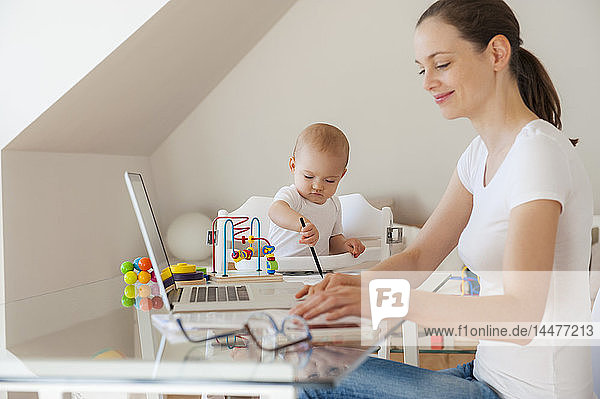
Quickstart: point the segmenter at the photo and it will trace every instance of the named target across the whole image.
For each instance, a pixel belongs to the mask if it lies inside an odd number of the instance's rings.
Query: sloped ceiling
[[[172,0],[77,84],[47,110],[4,148],[12,150],[133,155],[150,155],[286,12],[297,0]]]

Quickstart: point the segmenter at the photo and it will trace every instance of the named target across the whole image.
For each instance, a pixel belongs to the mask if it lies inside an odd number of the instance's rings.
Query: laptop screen
[[[171,307],[160,275],[160,271],[170,266],[164,244],[161,238],[157,222],[151,206],[148,194],[140,173],[125,172],[125,180],[139,225],[153,268],[161,293],[164,302],[170,310]]]

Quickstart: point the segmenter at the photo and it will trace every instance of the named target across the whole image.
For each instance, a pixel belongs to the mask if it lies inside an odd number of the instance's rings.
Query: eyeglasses
[[[308,325],[304,319],[296,315],[290,315],[283,319],[279,327],[271,316],[264,312],[260,312],[251,315],[246,322],[243,329],[239,329],[205,338],[198,339],[190,337],[188,333],[184,327],[180,318],[176,319],[177,323],[186,339],[190,342],[195,343],[201,343],[224,337],[247,335],[253,340],[260,349],[270,351],[275,351],[286,348],[305,342],[309,342],[312,338]]]
[[[449,279],[454,280],[461,280],[461,296],[475,296],[479,295],[480,287],[480,280],[478,275],[469,270],[467,266],[463,266],[460,277],[454,276]]]

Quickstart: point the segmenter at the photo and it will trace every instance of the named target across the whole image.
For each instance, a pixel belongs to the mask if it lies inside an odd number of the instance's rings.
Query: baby
[[[294,178],[294,185],[282,187],[276,194],[268,212],[270,222],[269,241],[275,246],[278,256],[311,256],[308,245],[314,247],[318,255],[326,255],[348,252],[357,258],[366,248],[359,239],[343,237],[341,219],[341,205],[339,199],[334,195],[341,179],[345,175],[349,152],[349,143],[343,132],[330,124],[318,123],[309,126],[302,131],[297,139],[292,156],[289,161],[289,166]],[[305,228],[301,224],[301,216],[305,222]]]

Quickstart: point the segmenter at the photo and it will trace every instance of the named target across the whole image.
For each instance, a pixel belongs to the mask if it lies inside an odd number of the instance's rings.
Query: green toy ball
[[[128,272],[133,270],[134,269],[134,265],[133,263],[129,261],[126,261],[122,263],[120,269],[122,274],[126,274]]]
[[[125,295],[123,295],[121,299],[122,299],[122,305],[126,307],[131,307],[135,303],[135,299],[131,298],[129,298]]]

